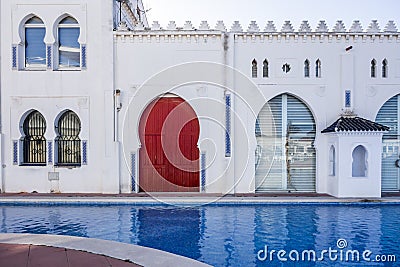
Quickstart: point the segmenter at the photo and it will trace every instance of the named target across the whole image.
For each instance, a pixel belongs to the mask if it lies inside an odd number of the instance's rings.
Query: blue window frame
[[[80,68],[80,45],[78,39],[80,34],[80,30],[78,22],[74,18],[70,17],[65,17],[60,23],[58,29],[58,34],[59,66],[61,68]]]
[[[33,17],[25,23],[25,67],[46,67],[46,46],[44,42],[45,34],[45,29],[43,21],[37,17]]]

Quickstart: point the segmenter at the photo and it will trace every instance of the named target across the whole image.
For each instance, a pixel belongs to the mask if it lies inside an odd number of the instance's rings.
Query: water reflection
[[[399,236],[400,206],[392,205],[342,205],[338,206],[316,205],[254,205],[245,205],[241,206],[211,206],[191,208],[158,207],[100,206],[0,206],[0,232],[59,234],[99,238],[141,245],[163,250],[189,257],[217,266],[340,266],[353,264],[340,261],[330,261],[326,254],[324,262],[292,262],[288,256],[290,251],[295,250],[300,252],[304,250],[312,250],[317,253],[316,258],[320,257],[322,251],[330,248],[338,250],[337,243],[338,239],[346,239],[347,245],[343,250],[358,250],[361,254],[365,249],[373,252],[372,258],[378,254],[395,254],[400,261]],[[267,246],[269,252],[276,251],[272,259],[260,260],[256,254]],[[278,261],[277,254],[280,249],[286,251],[287,262]]]

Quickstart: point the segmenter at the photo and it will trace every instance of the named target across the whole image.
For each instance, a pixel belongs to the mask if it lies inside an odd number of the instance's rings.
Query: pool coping
[[[243,197],[231,196],[173,196],[165,195],[138,197],[112,196],[78,196],[74,197],[68,196],[47,195],[35,196],[0,196],[0,205],[168,205],[187,206],[210,205],[278,205],[282,204],[301,205],[312,204],[335,205],[366,204],[400,204],[400,196],[393,197],[373,198],[337,198],[326,196],[306,197],[298,196],[294,197],[290,196],[266,197],[256,196],[258,197],[250,196]]]
[[[36,234],[32,234],[0,233],[0,243],[9,244],[22,244],[40,246],[45,246],[63,248],[87,252],[114,258],[119,260],[128,261],[142,266],[167,267],[183,266],[204,267],[212,266],[193,259],[167,252],[151,248],[135,245],[113,241],[91,238],[78,237],[58,235]]]

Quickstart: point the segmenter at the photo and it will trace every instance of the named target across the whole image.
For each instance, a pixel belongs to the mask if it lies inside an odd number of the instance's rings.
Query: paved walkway
[[[86,267],[90,266],[103,267],[136,267],[140,265],[104,256],[91,253],[74,250],[63,248],[30,245],[26,244],[8,244],[0,243],[0,266],[9,267],[78,267]]]
[[[163,251],[141,246],[100,239],[56,235],[36,234],[28,234],[0,233],[0,267],[17,267],[21,266],[28,267],[64,267],[68,266],[75,267],[96,267],[111,266],[132,267],[136,266],[155,267],[173,267],[180,266],[203,267],[210,267],[210,265],[188,258]]]

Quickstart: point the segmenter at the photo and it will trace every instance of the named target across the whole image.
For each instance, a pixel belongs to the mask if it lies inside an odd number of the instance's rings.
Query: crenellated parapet
[[[222,21],[218,21],[213,28],[207,21],[201,21],[199,26],[194,26],[191,21],[187,21],[182,25],[177,25],[175,21],[171,21],[163,27],[157,20],[147,27],[140,23],[136,24],[134,28],[115,32],[114,39],[117,40],[136,42],[171,42],[169,43],[182,42],[206,43],[209,41],[215,41],[224,39],[224,35],[233,35],[235,42],[312,42],[366,42],[367,40],[371,42],[381,42],[383,41],[400,43],[400,33],[394,21],[390,20],[386,23],[384,27],[380,26],[377,20],[372,20],[368,26],[364,28],[361,24],[359,20],[354,20],[350,26],[346,27],[343,21],[339,20],[331,27],[322,19],[313,30],[308,21],[303,20],[297,28],[289,21],[284,21],[280,28],[272,21],[267,21],[264,27],[260,26],[256,21],[251,21],[247,27],[242,26],[239,21],[234,21],[229,30]]]
[[[397,26],[393,20],[389,20],[382,30],[377,20],[372,20],[368,26],[364,28],[361,24],[359,20],[354,20],[352,24],[347,29],[342,20],[338,20],[335,25],[329,27],[324,20],[321,20],[313,30],[308,21],[304,19],[298,27],[296,27],[289,21],[285,21],[280,28],[275,26],[274,21],[267,21],[264,27],[260,26],[256,21],[251,21],[247,28],[242,26],[239,21],[234,21],[234,22],[228,31],[223,21],[218,21],[214,27],[211,27],[207,21],[202,21],[198,27],[194,26],[191,21],[187,21],[181,26],[177,25],[175,21],[171,21],[164,27],[161,26],[158,21],[154,21],[150,27],[145,27],[140,23],[136,24],[134,28],[130,31],[217,31],[239,33],[264,33],[287,34],[307,34],[330,33],[352,33],[356,34],[371,33],[377,34],[384,33],[398,33]]]

